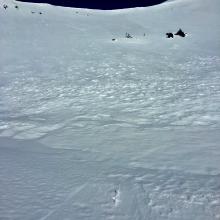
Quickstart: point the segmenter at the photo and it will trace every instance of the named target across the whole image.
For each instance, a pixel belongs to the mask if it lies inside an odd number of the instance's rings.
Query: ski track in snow
[[[219,0],[213,0],[212,4],[207,0],[173,0],[154,7],[103,12],[99,11],[54,7],[49,5],[20,3],[9,0],[2,0],[0,11],[0,46],[1,50],[0,69],[0,220],[38,219],[42,220],[79,219],[158,220],[162,219],[177,220],[213,220],[220,219],[220,153],[219,149],[220,113],[220,76],[219,7]],[[165,39],[165,33],[169,31],[173,32],[180,27],[189,33],[186,38]],[[132,35],[133,39],[124,39],[126,31]],[[1,7],[4,3],[9,5],[7,11]],[[15,3],[19,5],[19,10],[14,8]]]
[[[0,173],[1,181],[1,219],[23,219],[25,214],[28,219],[72,219],[73,217],[77,219],[113,219],[180,219],[188,219],[189,216],[195,219],[215,219],[219,215],[220,189],[219,183],[220,179],[220,175],[212,175],[192,174],[171,170],[163,170],[136,168],[128,168],[120,167],[115,160],[115,164],[114,168],[111,162],[102,162],[98,165],[93,161],[74,161],[75,152],[67,152],[60,155],[59,150],[55,150],[50,157],[44,153],[37,153],[33,156],[32,152],[15,149],[2,148],[2,153],[0,157],[0,165],[2,169]],[[118,199],[117,204],[111,200],[114,196]],[[5,177],[6,173],[10,173],[7,180]],[[26,164],[32,164],[31,168],[26,166]]]

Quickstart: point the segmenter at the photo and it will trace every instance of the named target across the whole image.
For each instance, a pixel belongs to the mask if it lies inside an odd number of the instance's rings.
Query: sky
[[[60,6],[73,7],[83,8],[102,9],[112,9],[129,8],[134,7],[149,6],[159,4],[167,0],[118,0],[108,1],[92,0],[94,1],[88,0],[62,0],[64,1],[56,0],[20,0],[26,2],[46,3],[47,3]]]

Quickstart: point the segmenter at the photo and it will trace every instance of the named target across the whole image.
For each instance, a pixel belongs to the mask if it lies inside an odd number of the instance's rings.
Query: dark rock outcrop
[[[183,32],[182,29],[180,29],[174,34],[177,35],[181,37],[185,37],[186,35],[187,34]]]
[[[174,38],[174,37],[173,33],[169,32],[167,33],[166,34],[167,38]]]

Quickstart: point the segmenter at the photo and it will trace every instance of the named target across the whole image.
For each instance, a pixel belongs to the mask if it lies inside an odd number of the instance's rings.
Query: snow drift
[[[219,9],[220,5],[218,0],[174,0],[153,7],[106,11],[56,7],[45,4],[22,3],[10,0],[2,0],[0,11],[0,46],[1,50],[0,71],[0,219],[116,219],[120,220],[149,219],[220,219],[220,145],[220,48]],[[166,32],[176,33],[180,28],[188,35],[184,38],[176,36],[172,39],[166,39]],[[127,32],[133,38],[125,38]],[[2,4],[7,4],[8,8],[4,9]]]

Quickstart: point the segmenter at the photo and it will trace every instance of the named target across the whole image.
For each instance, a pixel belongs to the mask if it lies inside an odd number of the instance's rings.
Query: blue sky
[[[37,2],[37,3],[41,2],[64,6],[73,7],[91,8],[100,9],[108,9],[127,8],[133,7],[148,6],[158,4],[163,2],[166,0],[116,0],[108,1],[92,0],[94,1],[88,0],[62,0],[64,1],[56,0],[23,0],[21,1],[32,2]]]

